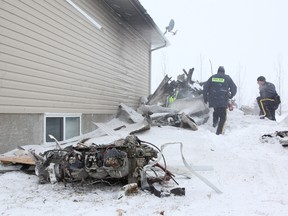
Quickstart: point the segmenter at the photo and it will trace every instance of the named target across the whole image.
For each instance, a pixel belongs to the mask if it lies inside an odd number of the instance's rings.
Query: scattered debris
[[[141,104],[137,111],[147,117],[149,115],[152,120],[152,122],[159,126],[160,125],[168,125],[175,126],[179,127],[184,125],[180,123],[188,123],[186,122],[182,122],[183,118],[180,118],[184,116],[186,120],[189,119],[188,125],[190,126],[192,130],[196,130],[197,125],[203,124],[208,121],[209,115],[209,108],[204,102],[202,93],[203,93],[202,83],[192,81],[192,77],[194,69],[195,68],[191,68],[188,74],[183,68],[184,74],[177,76],[177,81],[173,81],[166,75],[158,87],[153,94],[149,96],[147,100],[142,99]]]
[[[0,156],[0,160],[2,164],[7,166],[10,165],[14,164],[15,165],[35,165],[35,161],[33,159],[26,150],[19,146],[18,147],[18,148],[6,153],[7,154],[1,154]]]
[[[138,123],[143,121],[144,119],[144,117],[133,109],[126,105],[122,103],[120,103],[118,111],[116,115],[116,117],[120,119],[121,120],[126,121],[128,123]]]
[[[35,165],[35,161],[29,156],[27,155],[11,156],[0,155],[0,160],[3,164],[7,164],[11,163],[16,164],[24,164]]]
[[[288,131],[275,131],[275,132],[270,134],[266,134],[262,135],[261,140],[263,142],[270,142],[275,143],[273,142],[278,142],[284,147],[288,147]]]
[[[22,171],[29,174],[32,173],[34,173],[35,166],[35,162],[30,156],[24,148],[18,147],[18,148],[5,154],[0,155],[0,173],[3,173],[13,171]]]
[[[128,184],[124,186],[121,188],[121,192],[119,193],[118,198],[119,199],[123,198],[125,196],[129,196],[133,194],[137,194],[138,192],[138,187],[137,183],[132,183]]]
[[[256,106],[258,107],[254,106],[255,107],[245,106],[244,105],[240,107],[240,110],[243,111],[244,115],[259,115],[259,110],[260,112],[258,105]]]
[[[150,129],[151,127],[151,125],[148,121],[144,120],[143,123],[143,125],[138,129],[130,132],[129,134],[131,135],[145,131]]]
[[[10,163],[4,163],[0,164],[0,173],[3,173],[15,171],[19,171],[24,172],[28,174],[35,174],[35,166],[26,164],[18,164],[12,163],[8,162]]]
[[[79,143],[75,146],[68,146],[60,149],[58,144],[55,149],[46,151],[42,154],[37,154],[32,150],[29,151],[36,163],[35,172],[39,179],[39,184],[62,182],[66,183],[77,182],[93,184],[95,183],[104,182],[110,185],[118,181],[123,182],[128,184],[122,187],[122,191],[119,195],[118,199],[138,191],[138,185],[143,190],[147,190],[158,196],[162,197],[163,194],[160,195],[153,185],[155,183],[161,183],[172,180],[178,184],[174,179],[174,175],[158,163],[151,164],[152,161],[159,160],[158,153],[163,157],[158,148],[154,145],[140,140],[136,135],[130,135],[123,139],[119,139],[109,144],[94,144],[88,145],[84,143]],[[185,195],[185,189],[182,188],[169,191],[165,196],[172,194],[179,195]],[[156,171],[156,167],[160,168],[164,174],[162,176]],[[155,176],[147,175],[147,171],[151,169]]]
[[[189,128],[192,130],[198,130],[198,127],[196,122],[189,116],[183,113],[181,114],[169,114],[159,115],[150,116],[150,121],[152,126],[173,126],[185,128]]]
[[[79,143],[75,146],[69,146],[63,149],[56,149],[45,151],[42,155],[38,155],[33,151],[29,151],[33,155],[36,163],[36,173],[39,177],[41,183],[51,182],[52,179],[58,181],[69,182],[102,179],[109,181],[109,179],[119,179],[126,180],[127,183],[138,183],[141,181],[140,170],[153,158],[157,158],[157,150],[143,143],[135,136],[131,135],[123,139],[117,139],[114,143],[101,145],[97,144],[87,145],[84,143]]]
[[[126,212],[122,209],[117,209],[118,215],[119,216],[123,216],[123,211],[124,213]]]
[[[119,135],[115,132],[116,131],[112,129],[108,126],[106,125],[108,124],[102,123],[97,123],[93,122],[93,124],[97,126],[99,128],[106,134],[110,136],[114,136],[116,137]]]

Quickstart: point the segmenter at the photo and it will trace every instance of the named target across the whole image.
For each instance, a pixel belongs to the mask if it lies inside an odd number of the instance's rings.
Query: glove
[[[228,94],[228,98],[231,99],[234,97],[232,95],[230,91]]]

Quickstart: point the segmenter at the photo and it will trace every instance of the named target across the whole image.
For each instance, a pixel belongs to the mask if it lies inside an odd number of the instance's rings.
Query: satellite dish
[[[174,26],[175,23],[173,19],[171,19],[168,26],[166,28],[167,31],[170,32],[173,30]]]
[[[172,32],[172,31],[174,27],[175,22],[173,21],[175,20],[171,19],[168,26],[166,28],[166,32],[165,30],[164,35],[168,32],[170,32],[174,34],[175,35],[177,31],[176,32]]]

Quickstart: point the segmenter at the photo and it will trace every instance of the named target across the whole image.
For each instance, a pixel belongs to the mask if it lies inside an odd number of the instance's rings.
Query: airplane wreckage
[[[128,135],[107,144],[101,144],[94,142],[87,142],[91,137],[91,133],[85,137],[84,135],[77,141],[64,147],[50,134],[50,138],[55,140],[56,148],[50,149],[43,152],[37,152],[32,149],[26,150],[19,146],[26,154],[26,159],[22,163],[34,166],[35,173],[39,178],[39,183],[43,184],[49,182],[53,183],[60,182],[69,183],[76,182],[93,184],[98,183],[105,183],[113,185],[116,182],[122,182],[127,184],[124,188],[125,194],[129,191],[137,190],[138,185],[143,190],[147,190],[158,197],[169,196],[170,194],[179,195],[185,195],[185,188],[177,187],[169,191],[164,192],[154,187],[155,182],[162,184],[168,181],[172,180],[178,185],[173,174],[166,167],[166,162],[161,150],[169,144],[162,145],[160,150],[156,145],[140,140],[135,134],[148,130],[153,126],[171,126],[187,128],[194,131],[198,129],[198,125],[205,123],[208,119],[209,115],[209,109],[203,100],[201,83],[192,81],[193,68],[188,73],[184,70],[184,74],[177,77],[177,81],[173,81],[166,75],[154,93],[147,98],[141,98],[140,106],[136,111],[124,104],[120,104],[116,117],[120,120],[129,123],[142,123],[138,129],[130,131]],[[206,179],[193,170],[186,161],[182,153],[182,143],[178,143],[180,146],[183,163],[189,171],[218,193],[222,193],[219,189]],[[93,123],[103,132],[109,135],[114,135],[115,131],[125,128],[126,125],[113,129],[103,123]],[[21,159],[15,160],[0,155],[0,162],[13,162],[21,165]],[[34,160],[27,160],[27,155]],[[164,165],[159,164],[162,158]]]
[[[182,127],[189,127],[193,130],[198,130],[197,126],[204,123],[208,121],[209,115],[209,109],[208,105],[204,103],[203,97],[202,93],[203,89],[202,87],[203,83],[197,82],[192,80],[192,76],[194,71],[194,67],[187,72],[183,69],[184,73],[178,76],[176,81],[172,80],[166,75],[158,87],[153,94],[149,96],[147,100],[143,99],[142,98],[140,106],[137,110],[137,112],[142,113],[149,120],[152,125],[156,125],[161,126],[166,125]],[[158,113],[163,113],[162,115]]]

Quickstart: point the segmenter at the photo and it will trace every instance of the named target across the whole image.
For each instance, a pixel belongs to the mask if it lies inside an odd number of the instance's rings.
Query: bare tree
[[[246,83],[242,81],[245,80],[246,71],[246,67],[243,67],[240,61],[238,65],[238,69],[237,76],[238,74],[237,85],[237,94],[238,102],[237,100],[238,107],[241,107],[242,105],[242,91],[243,87],[245,90],[245,86],[242,86]]]
[[[212,63],[211,59],[209,59],[211,72],[211,75],[213,75],[213,70]]]
[[[166,52],[162,51],[162,62],[161,67],[162,65],[162,72],[164,78],[167,74],[167,69],[166,65],[167,61],[167,57]]]

